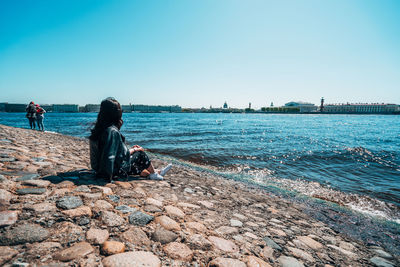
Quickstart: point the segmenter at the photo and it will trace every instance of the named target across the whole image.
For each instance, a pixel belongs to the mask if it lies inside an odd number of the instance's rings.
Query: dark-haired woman
[[[101,102],[100,109],[95,126],[91,131],[90,142],[90,157],[92,170],[95,170],[97,176],[112,180],[113,176],[125,177],[129,175],[139,175],[143,177],[148,177],[153,180],[163,180],[163,177],[172,165],[170,164],[158,173],[154,169],[150,160],[147,155],[141,147],[136,145],[130,148],[127,147],[124,136],[120,133],[120,129],[123,123],[122,118],[122,110],[119,102],[113,98],[107,98]]]

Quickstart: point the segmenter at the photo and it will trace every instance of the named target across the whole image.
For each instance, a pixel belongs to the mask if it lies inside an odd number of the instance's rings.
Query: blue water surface
[[[130,144],[138,144],[156,153],[168,155],[178,159],[204,165],[212,166],[220,170],[246,174],[295,180],[298,179],[317,182],[343,192],[369,196],[400,207],[400,116],[392,115],[301,115],[271,114],[204,114],[182,113],[156,113],[152,114],[136,113],[125,113],[123,116],[124,124],[121,130]],[[96,119],[97,113],[47,113],[45,117],[46,130],[85,138],[90,134],[89,130]],[[28,122],[23,113],[0,113],[0,124],[28,128]]]

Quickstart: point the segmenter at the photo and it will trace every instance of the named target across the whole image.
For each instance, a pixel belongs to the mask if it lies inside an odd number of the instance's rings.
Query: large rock
[[[242,227],[243,225],[243,223],[241,221],[233,219],[231,219],[230,222],[231,226],[234,227]]]
[[[12,211],[8,210],[10,211],[0,211],[0,226],[5,226],[14,224],[18,219],[18,212],[16,211]]]
[[[95,245],[102,244],[109,238],[109,232],[106,230],[91,228],[87,231],[86,236],[87,241],[91,243],[92,244],[97,244]]]
[[[218,257],[210,262],[208,266],[209,267],[246,267],[246,264],[243,262],[239,260],[235,259]]]
[[[180,225],[175,221],[167,216],[163,215],[163,216],[156,217],[155,222],[159,224],[163,227],[168,230],[176,231],[180,231],[181,229]]]
[[[49,232],[45,229],[38,225],[34,224],[24,224],[16,227],[10,230],[6,231],[0,239],[0,245],[14,245],[23,244],[27,243],[40,242],[48,238]]]
[[[129,218],[129,222],[132,224],[140,226],[144,226],[151,222],[154,218],[155,217],[140,211],[135,211],[130,214],[128,218]]]
[[[170,257],[170,258],[185,261],[191,261],[193,257],[193,253],[190,249],[190,248],[185,245],[186,244],[175,242],[174,242],[167,244],[164,248],[165,253]]]
[[[145,232],[139,228],[135,227],[134,227],[123,233],[122,232],[121,239],[135,245],[136,246],[143,247],[141,246],[147,247],[151,245],[151,241],[150,240],[147,236]]]
[[[284,256],[282,256],[278,258],[278,261],[282,267],[304,267],[304,265],[300,262],[294,258],[292,257]]]
[[[171,242],[175,241],[178,237],[178,235],[171,231],[167,230],[162,227],[157,227],[155,231],[152,234],[152,240],[156,241],[154,242],[159,242],[162,244],[170,243]]]
[[[157,256],[150,252],[142,251],[136,251],[134,252],[127,252],[114,255],[107,257],[102,260],[102,263],[104,267],[161,267],[161,262]]]
[[[126,223],[124,219],[118,215],[110,211],[103,211],[101,212],[101,216],[100,218],[103,223],[108,226],[115,227],[113,226],[118,226],[122,225]]]
[[[207,238],[209,239],[209,240],[216,248],[225,252],[236,252],[238,251],[238,247],[231,241],[221,238],[215,236],[211,236]]]
[[[103,255],[112,255],[124,252],[125,250],[125,244],[117,241],[105,241],[102,245],[101,250]]]
[[[56,206],[59,208],[67,210],[77,208],[83,205],[83,203],[80,197],[74,196],[66,196],[61,198],[56,202]]]
[[[66,262],[69,261],[80,258],[84,256],[93,252],[94,250],[92,246],[89,243],[85,242],[80,242],[70,247],[58,252],[54,255],[54,259]]]

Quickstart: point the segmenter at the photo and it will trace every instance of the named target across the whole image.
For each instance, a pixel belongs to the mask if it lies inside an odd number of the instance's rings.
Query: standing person
[[[43,122],[44,118],[44,113],[46,113],[46,111],[41,107],[37,104],[36,105],[36,119],[39,130],[44,131],[44,126]]]
[[[33,101],[32,101],[27,105],[26,110],[27,113],[26,116],[28,118],[31,130],[32,129],[36,129],[36,122],[35,124],[36,116],[36,107]]]
[[[90,142],[90,154],[91,168],[96,171],[96,176],[111,180],[115,176],[125,177],[129,175],[139,175],[143,177],[148,177],[153,180],[163,180],[163,177],[172,166],[171,163],[159,172],[155,171],[149,158],[142,147],[136,145],[130,148],[126,145],[124,136],[119,132],[123,124],[122,117],[122,110],[119,102],[113,98],[107,98],[101,102],[100,110],[98,114],[97,120],[89,138]]]

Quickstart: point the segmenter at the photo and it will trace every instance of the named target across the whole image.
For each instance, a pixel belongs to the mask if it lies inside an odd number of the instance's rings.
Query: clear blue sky
[[[244,108],[251,102],[254,107],[267,106],[272,100],[276,106],[294,100],[310,101],[317,104],[323,95],[327,103],[350,102],[387,102],[400,104],[400,0],[378,0],[256,1],[214,0],[150,1],[52,0],[46,1],[0,0],[0,102],[27,102],[31,100],[40,103],[98,103],[107,96],[114,96],[123,104],[134,103],[170,105],[177,104],[186,107],[220,107],[226,100],[230,106]]]

